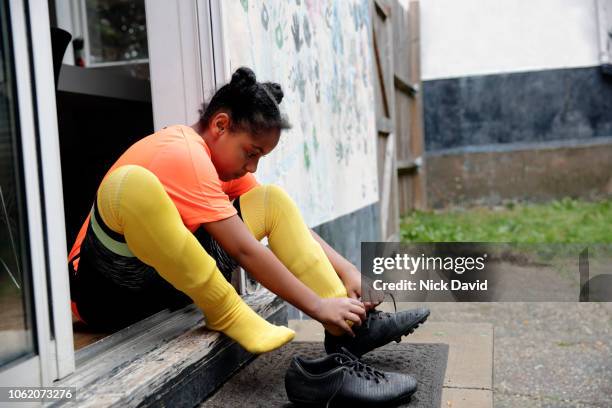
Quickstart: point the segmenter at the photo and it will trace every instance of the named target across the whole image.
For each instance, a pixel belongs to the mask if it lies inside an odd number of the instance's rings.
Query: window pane
[[[142,61],[148,59],[146,24],[144,0],[86,0],[87,31],[89,39],[89,53],[91,63]]]
[[[0,366],[18,357],[34,351],[32,327],[32,319],[29,306],[28,281],[24,279],[28,266],[26,254],[28,238],[25,227],[25,203],[20,169],[19,142],[16,123],[17,103],[15,95],[15,88],[13,65],[8,28],[8,11],[4,1],[0,5],[0,176]]]

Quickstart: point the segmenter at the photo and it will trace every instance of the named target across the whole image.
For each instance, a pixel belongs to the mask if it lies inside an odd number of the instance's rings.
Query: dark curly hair
[[[200,113],[200,125],[204,127],[208,126],[213,116],[219,112],[226,112],[230,117],[230,131],[246,131],[256,136],[271,130],[283,130],[292,128],[285,115],[281,113],[279,107],[284,95],[282,88],[278,83],[266,82],[257,82],[255,73],[247,67],[240,67],[233,74],[230,83],[223,86],[217,91],[208,103],[204,103]]]

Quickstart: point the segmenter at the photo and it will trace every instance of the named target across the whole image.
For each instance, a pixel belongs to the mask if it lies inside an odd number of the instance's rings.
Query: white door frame
[[[151,78],[151,90],[155,131],[172,124],[193,125],[199,118],[199,110],[203,102],[214,94],[215,89],[227,79],[224,60],[224,47],[221,23],[221,7],[220,0],[145,0],[149,57],[149,66]]]
[[[47,0],[29,0],[29,14],[32,43],[33,71],[35,79],[35,103],[38,122],[39,155],[44,195],[42,203],[45,214],[44,220],[47,234],[46,241],[46,254],[48,271],[47,278],[51,296],[49,303],[53,319],[53,333],[54,343],[50,353],[54,355],[50,362],[56,368],[52,374],[53,379],[61,379],[75,370],[72,319],[70,304],[70,291],[68,275],[62,178],[59,139],[55,93],[52,49],[50,35],[50,24]]]

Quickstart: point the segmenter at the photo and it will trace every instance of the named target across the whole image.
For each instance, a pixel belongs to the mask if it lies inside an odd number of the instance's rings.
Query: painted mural
[[[256,1],[252,0],[232,0],[223,2],[224,30],[231,72],[240,66],[250,66],[256,73],[259,80],[275,81],[283,86],[285,97],[280,107],[288,116],[294,128],[284,133],[277,148],[261,161],[256,175],[260,182],[278,184],[285,188],[298,204],[308,224],[314,226],[354,211],[378,200],[374,101],[369,4],[367,0],[333,1],[297,0]]]

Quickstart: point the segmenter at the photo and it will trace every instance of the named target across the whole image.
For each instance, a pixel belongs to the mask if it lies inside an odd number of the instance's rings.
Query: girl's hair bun
[[[277,83],[267,82],[261,84],[274,98],[277,104],[280,104],[284,96],[284,94],[281,85]]]
[[[231,115],[230,127],[231,131],[242,130],[258,135],[271,130],[282,130],[292,128],[285,115],[281,113],[279,105],[283,99],[284,95],[281,85],[273,82],[257,82],[256,75],[250,68],[240,67],[233,73],[230,83],[222,86],[214,95],[209,103],[204,103],[201,111],[200,124],[208,127],[214,115],[221,110]]]
[[[240,67],[233,73],[230,84],[233,88],[243,89],[242,88],[250,87],[256,84],[256,76],[254,72],[250,68],[244,67]]]

